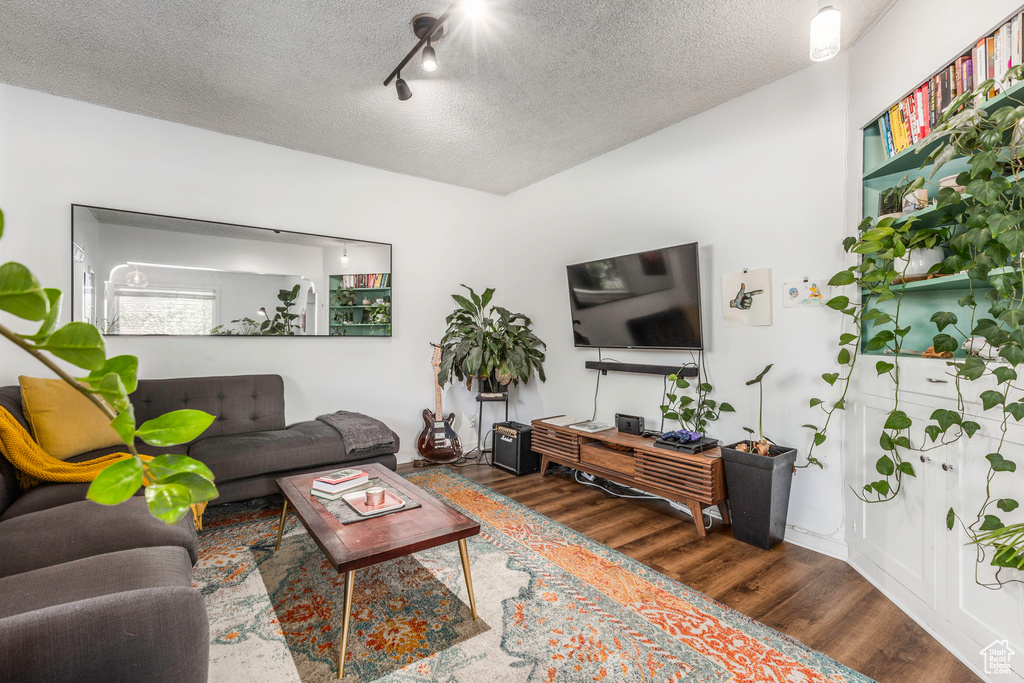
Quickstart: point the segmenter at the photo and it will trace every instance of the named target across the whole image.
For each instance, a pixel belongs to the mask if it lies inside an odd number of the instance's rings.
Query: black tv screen
[[[697,242],[567,266],[573,335],[576,347],[678,349],[694,350],[702,348],[700,283]]]

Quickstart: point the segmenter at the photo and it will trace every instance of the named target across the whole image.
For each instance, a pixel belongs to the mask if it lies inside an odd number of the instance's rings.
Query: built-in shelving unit
[[[359,274],[330,275],[330,304],[328,308],[328,324],[331,336],[391,336],[392,329],[391,284],[391,273],[359,273]],[[379,286],[348,286],[353,284],[370,284]],[[354,303],[340,303],[351,299]]]

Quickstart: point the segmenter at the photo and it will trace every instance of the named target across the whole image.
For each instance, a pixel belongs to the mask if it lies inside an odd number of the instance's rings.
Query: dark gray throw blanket
[[[319,416],[315,418],[335,429],[342,437],[346,446],[347,454],[374,451],[395,445],[394,435],[391,429],[381,421],[360,413],[345,411],[338,411],[334,413]]]

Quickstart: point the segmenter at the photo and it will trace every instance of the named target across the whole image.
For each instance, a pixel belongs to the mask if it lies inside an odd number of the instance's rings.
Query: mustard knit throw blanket
[[[127,453],[113,453],[83,462],[70,462],[59,460],[44,452],[8,410],[0,409],[0,451],[18,471],[18,478],[23,491],[41,482],[78,483],[91,482],[106,467],[114,462],[133,457]],[[196,529],[202,529],[202,515],[206,506],[206,502],[192,505]],[[151,456],[141,456],[144,461],[152,460]]]

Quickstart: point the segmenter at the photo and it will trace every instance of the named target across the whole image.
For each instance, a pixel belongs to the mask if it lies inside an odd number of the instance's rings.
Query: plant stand
[[[796,449],[777,448],[779,453],[771,457],[737,450],[734,445],[721,447],[725,470],[725,476],[734,537],[738,540],[768,550],[784,540],[794,465],[797,454]]]

